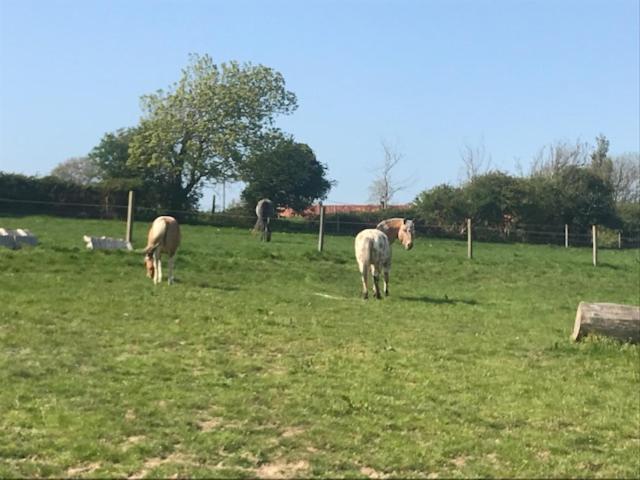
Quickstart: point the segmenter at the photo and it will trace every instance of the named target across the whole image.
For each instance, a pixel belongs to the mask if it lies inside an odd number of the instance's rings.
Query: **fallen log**
[[[614,338],[625,342],[634,343],[640,343],[640,307],[636,306],[608,303],[593,303],[581,302],[578,307],[573,332],[571,336],[572,340],[578,341],[588,335],[593,334]]]

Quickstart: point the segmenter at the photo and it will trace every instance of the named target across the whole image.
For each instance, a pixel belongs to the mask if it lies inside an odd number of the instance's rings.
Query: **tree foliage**
[[[95,184],[100,178],[100,171],[98,165],[89,157],[85,156],[83,157],[72,157],[59,164],[52,170],[50,175],[59,179],[81,185],[88,185]]]
[[[632,166],[633,162],[613,161],[608,155],[609,142],[603,134],[596,138],[597,143],[591,153],[585,143],[577,142],[574,146],[562,141],[541,150],[534,159],[530,174],[525,177],[514,177],[503,172],[495,171],[473,176],[459,188],[442,185],[421,193],[416,199],[416,209],[423,220],[446,229],[452,224],[459,224],[463,218],[467,217],[488,227],[499,228],[508,217],[517,223],[536,226],[569,224],[582,230],[593,224],[614,228],[631,224],[626,217],[622,218],[619,212],[632,212],[637,210],[632,206],[622,209],[615,204],[621,198],[633,198],[633,185],[638,185],[637,172]]]
[[[635,203],[636,204],[640,203],[640,153],[637,152],[633,153],[626,153],[612,158],[612,170],[610,179],[614,193],[614,198],[617,204]]]
[[[287,207],[301,213],[317,199],[324,199],[332,186],[332,182],[326,178],[326,167],[316,159],[314,152],[307,144],[297,143],[290,139],[282,139],[277,145],[250,157],[241,169],[241,178],[247,185],[241,195],[243,199],[249,207],[253,208],[261,198],[270,198],[277,207]]]
[[[140,170],[132,167],[128,164],[129,156],[129,146],[133,137],[136,132],[136,128],[123,128],[113,132],[106,133],[89,154],[88,158],[97,165],[102,178],[116,179],[117,178],[136,178],[140,176]]]
[[[431,189],[420,193],[415,201],[416,210],[420,213],[420,217],[426,224],[439,227],[447,231],[452,232],[458,231],[469,214],[468,213],[467,202],[462,188],[454,187],[446,184],[442,184]]]
[[[198,197],[203,180],[214,180],[235,175],[242,164],[264,139],[278,131],[274,124],[275,115],[292,113],[297,106],[295,94],[285,89],[285,81],[281,74],[265,66],[233,62],[216,65],[208,55],[192,55],[190,64],[183,70],[181,79],[168,90],[144,96],[142,101],[145,114],[131,142],[129,149],[129,166],[150,168],[156,171],[158,177],[163,179],[166,190],[170,192],[169,207],[176,209],[192,208]]]

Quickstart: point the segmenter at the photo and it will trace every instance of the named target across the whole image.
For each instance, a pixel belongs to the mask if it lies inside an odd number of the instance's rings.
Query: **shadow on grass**
[[[610,269],[615,271],[622,270],[625,268],[620,266],[608,263],[598,262],[598,263],[597,267],[602,268]]]
[[[424,295],[422,296],[403,296],[397,297],[403,300],[436,304],[459,304],[474,305],[478,305],[478,301],[473,300],[449,298],[446,296],[442,298],[436,298]]]
[[[202,288],[219,290],[226,291],[239,291],[240,289],[239,287],[230,285],[212,285],[208,282],[205,281],[195,282],[195,286]],[[176,283],[185,283],[179,281],[176,279]]]

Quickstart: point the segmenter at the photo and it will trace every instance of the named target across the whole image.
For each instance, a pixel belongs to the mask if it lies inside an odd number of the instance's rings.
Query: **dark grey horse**
[[[266,198],[260,200],[257,205],[256,208],[257,221],[254,227],[254,232],[260,232],[260,240],[269,242],[271,240],[270,219],[275,215],[275,209],[272,201]]]

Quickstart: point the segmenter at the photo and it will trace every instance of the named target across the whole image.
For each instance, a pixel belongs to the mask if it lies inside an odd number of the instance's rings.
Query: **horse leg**
[[[174,280],[174,271],[175,253],[174,255],[169,257],[168,260],[169,273],[168,282],[169,285],[173,284]]]
[[[364,300],[368,299],[368,265],[364,264],[361,264],[360,267],[361,278],[362,284],[362,296]]]
[[[155,273],[154,284],[160,284],[162,280],[162,268],[161,255],[160,253],[157,249],[154,253],[154,261]]]
[[[384,284],[384,290],[385,296],[389,296],[389,269],[385,268],[383,272]]]
[[[371,266],[372,272],[375,298],[377,299],[381,299],[381,297],[379,285],[379,269],[374,265]]]

